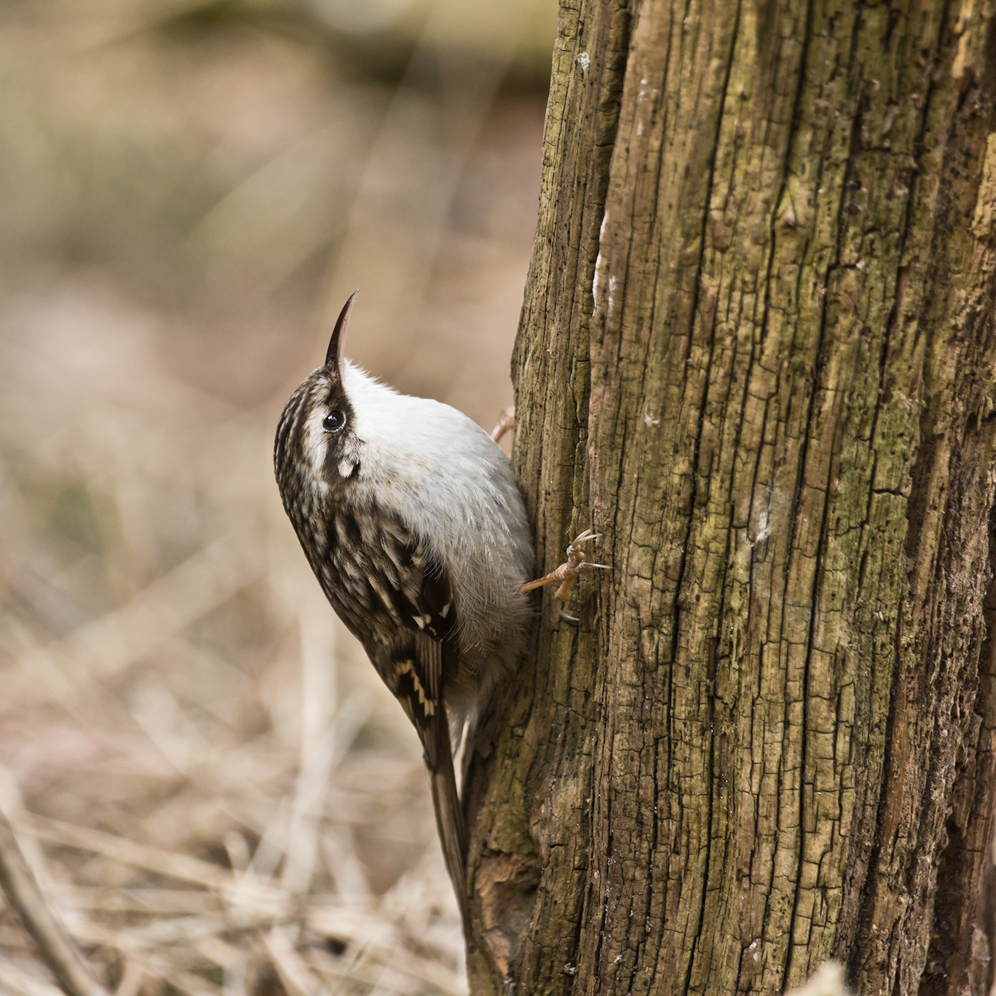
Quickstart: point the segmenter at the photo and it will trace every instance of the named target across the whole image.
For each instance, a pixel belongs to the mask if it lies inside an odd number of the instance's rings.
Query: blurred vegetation
[[[348,349],[352,356],[400,389],[446,399],[488,426],[510,397],[507,372],[535,219],[543,112],[555,15],[552,1],[490,5],[443,0],[220,0],[14,0],[0,7],[0,680],[0,798],[50,899],[107,985],[124,996],[161,993],[463,992],[459,925],[435,835],[417,739],[355,644],[326,605],[280,508],[269,464],[273,427],[286,396],[324,353],[329,321],[353,287],[362,288]],[[0,991],[51,995],[54,986],[12,910],[0,909]]]

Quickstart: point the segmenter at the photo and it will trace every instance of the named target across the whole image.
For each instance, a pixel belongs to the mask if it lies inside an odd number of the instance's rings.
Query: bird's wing
[[[384,681],[400,703],[418,732],[430,777],[435,814],[447,868],[454,885],[464,922],[468,922],[465,873],[466,837],[462,810],[456,786],[448,721],[444,704],[444,690],[447,679],[457,674],[459,653],[455,630],[457,615],[447,572],[431,554],[425,541],[392,529],[381,534],[380,543],[396,570],[387,580],[385,591],[377,593],[393,619],[390,636],[376,648],[367,648]]]
[[[447,731],[443,694],[446,680],[456,674],[459,666],[459,651],[455,631],[457,614],[446,569],[432,555],[425,541],[399,528],[382,531],[379,540],[383,551],[393,570],[384,576],[377,595],[389,614],[393,625],[381,632],[382,645],[368,649],[385,682],[401,703],[419,733],[426,751],[426,761],[432,771],[436,768],[438,728]],[[449,751],[448,731],[445,739]]]

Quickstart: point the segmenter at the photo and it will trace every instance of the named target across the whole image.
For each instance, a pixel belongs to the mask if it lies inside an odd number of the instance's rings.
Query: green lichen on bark
[[[554,566],[567,539],[588,525],[603,533],[599,554],[613,573],[584,581],[578,629],[545,610],[532,659],[509,690],[470,783],[471,856],[480,920],[470,964],[476,992],[514,982],[524,993],[775,992],[800,982],[827,956],[842,958],[859,992],[953,991],[980,978],[978,932],[992,940],[976,904],[992,870],[984,851],[993,829],[993,686],[986,621],[994,479],[993,383],[996,363],[992,316],[996,219],[996,11],[992,2],[890,5],[635,2],[589,3],[562,6],[544,148],[543,196],[516,357],[519,423],[516,456],[546,565]],[[951,869],[939,894],[937,866]]]

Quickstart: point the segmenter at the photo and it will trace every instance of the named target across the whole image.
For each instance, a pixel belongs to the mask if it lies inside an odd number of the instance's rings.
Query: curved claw
[[[560,619],[572,625],[579,625],[580,621],[580,617],[573,616],[566,612],[559,604],[557,607],[557,612]]]

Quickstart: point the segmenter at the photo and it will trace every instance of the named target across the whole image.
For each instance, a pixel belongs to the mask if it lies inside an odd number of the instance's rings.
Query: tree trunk
[[[543,569],[559,564],[566,541],[589,525],[602,534],[595,558],[613,567],[580,583],[579,627],[559,618],[547,593],[535,645],[480,742],[467,792],[476,929],[469,962],[473,993],[776,993],[803,982],[825,958],[841,959],[858,994],[985,993],[993,982],[996,677],[993,655],[996,457],[994,295],[996,203],[996,2],[992,0],[879,4],[564,0],[561,11],[545,137],[543,195],[517,350],[517,467],[535,522]]]

